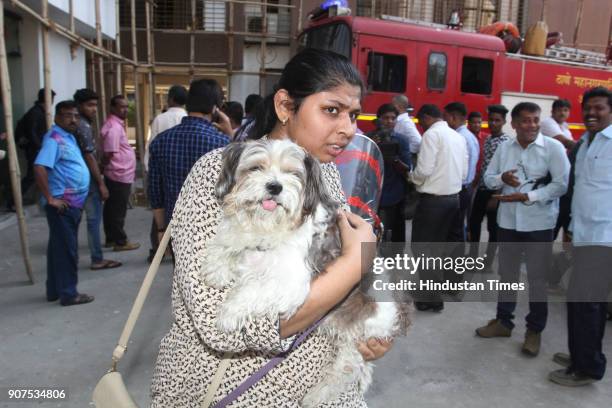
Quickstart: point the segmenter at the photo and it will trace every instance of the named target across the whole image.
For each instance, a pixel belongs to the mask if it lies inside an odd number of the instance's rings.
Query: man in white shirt
[[[412,224],[412,242],[418,243],[447,242],[449,237],[454,220],[459,209],[459,193],[462,188],[462,182],[468,175],[468,154],[466,141],[462,136],[448,126],[446,122],[442,120],[442,114],[436,105],[426,104],[421,107],[417,115],[420,124],[425,131],[420,149],[419,158],[416,168],[409,175],[409,180],[414,183],[420,196]],[[415,304],[417,309],[422,311],[426,310],[441,311],[443,306],[440,296],[430,294]],[[441,276],[436,276],[435,272],[421,277],[423,279],[441,280]],[[431,254],[431,256],[439,256],[444,254]],[[439,248],[432,248],[438,252]]]
[[[549,379],[558,384],[566,386],[584,386],[600,380],[604,377],[607,361],[604,353],[605,345],[604,340],[609,290],[612,285],[612,209],[609,202],[612,195],[612,92],[604,87],[596,87],[585,92],[582,99],[582,113],[586,131],[580,140],[573,169],[573,192],[571,202],[571,224],[574,268],[569,281],[567,299],[568,345],[570,354],[556,353],[552,360],[564,367],[549,374]]]
[[[462,189],[459,195],[460,203],[460,210],[456,218],[452,231],[452,236],[450,241],[464,242],[466,237],[465,218],[470,211],[473,193],[472,184],[476,175],[476,169],[480,153],[480,146],[476,137],[468,128],[466,124],[467,110],[465,104],[458,102],[454,102],[447,104],[444,108],[444,117],[450,128],[454,130],[464,137],[468,151],[468,172],[467,176],[463,181]]]
[[[151,125],[149,138],[147,142],[145,153],[145,158],[144,162],[146,170],[148,171],[149,151],[150,144],[157,135],[181,123],[182,118],[186,116],[185,106],[187,99],[187,92],[186,88],[180,85],[173,85],[169,90],[167,99],[168,109],[155,117]]]
[[[412,154],[418,154],[422,140],[422,138],[413,121],[407,111],[410,105],[408,98],[404,95],[397,95],[392,98],[392,103],[400,114],[397,118],[397,121],[394,130],[397,133],[403,136],[408,143]]]
[[[160,114],[155,117],[151,125],[151,132],[146,146],[144,163],[146,171],[148,172],[149,154],[149,147],[152,141],[161,133],[181,123],[183,117],[188,116],[184,106],[187,102],[188,92],[186,88],[180,85],[173,85],[169,90],[167,100],[168,107],[167,111]],[[159,244],[158,239],[157,227],[153,218],[150,233],[151,248],[149,254],[148,261],[151,262]]]
[[[495,196],[500,202],[497,216],[499,251],[499,268],[500,282],[517,285],[520,281],[521,263],[523,256],[526,264],[529,293],[529,313],[525,318],[527,328],[522,349],[523,354],[535,356],[540,352],[541,334],[546,325],[548,311],[547,304],[546,277],[551,264],[553,229],[557,220],[559,199],[567,190],[570,166],[565,150],[560,142],[543,136],[539,131],[540,107],[532,102],[523,102],[516,105],[511,112],[513,128],[516,132],[516,139],[509,139],[499,146],[485,172],[484,180],[487,187],[492,190],[501,189],[501,195]],[[513,322],[517,296],[517,290],[499,290],[496,318],[476,330],[477,335],[484,338],[499,337],[510,337],[514,326]]]
[[[571,106],[570,102],[565,99],[559,99],[554,101],[552,106],[551,117],[548,118],[542,121],[540,125],[540,132],[545,136],[551,137],[561,142],[567,149],[571,149],[575,145],[567,120],[570,114]]]

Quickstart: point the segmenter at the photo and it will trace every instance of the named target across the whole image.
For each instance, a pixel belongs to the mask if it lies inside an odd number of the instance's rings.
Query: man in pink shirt
[[[140,247],[140,243],[132,243],[128,241],[124,228],[125,220],[132,184],[135,178],[136,162],[135,153],[128,140],[124,122],[128,112],[128,103],[124,95],[115,95],[111,100],[110,109],[111,113],[101,129],[101,135],[105,183],[109,192],[109,197],[104,204],[103,215],[103,221],[106,239],[106,247],[113,247],[115,251],[133,250]]]

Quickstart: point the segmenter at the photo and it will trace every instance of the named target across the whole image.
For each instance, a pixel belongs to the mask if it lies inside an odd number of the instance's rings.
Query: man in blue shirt
[[[42,194],[49,228],[49,239],[47,251],[47,273],[46,292],[48,301],[55,301],[59,299],[62,306],[68,306],[92,302],[95,297],[77,292],[78,250],[78,228],[82,210],[89,191],[90,174],[74,135],[76,131],[79,115],[76,104],[72,101],[64,101],[57,104],[55,114],[55,125],[44,135],[42,145],[34,163],[34,170],[37,184]]]
[[[191,169],[198,159],[210,151],[227,145],[231,141],[227,135],[233,134],[229,118],[218,108],[222,104],[223,94],[222,89],[215,80],[207,79],[202,79],[191,83],[186,104],[187,116],[183,118],[180,124],[163,132],[154,139],[150,146],[148,188],[148,193],[157,228],[158,234],[161,235],[170,221],[175,204],[182,186]]]
[[[448,124],[451,129],[462,135],[466,142],[468,153],[468,172],[467,176],[462,182],[462,189],[459,194],[460,211],[456,213],[456,218],[449,239],[450,242],[462,242],[466,240],[466,227],[465,222],[466,214],[470,213],[473,191],[472,184],[476,175],[476,167],[479,159],[480,151],[479,143],[475,135],[466,126],[467,109],[464,103],[458,102],[453,102],[448,104],[444,108],[444,119]]]
[[[501,189],[501,195],[496,196],[500,202],[497,218],[499,250],[499,274],[501,283],[520,283],[520,265],[524,255],[527,271],[529,294],[529,313],[526,317],[527,329],[522,349],[525,354],[535,357],[539,352],[542,332],[545,327],[547,318],[547,298],[546,279],[552,253],[553,232],[558,213],[558,199],[566,192],[570,168],[564,146],[555,139],[545,137],[539,131],[540,107],[530,101],[516,104],[511,113],[512,125],[516,132],[516,139],[507,140],[499,146],[485,172],[484,181],[489,189]],[[477,329],[476,333],[482,337],[510,337],[512,331],[517,290],[506,290],[498,293],[497,316],[486,325]]]
[[[612,281],[612,92],[604,87],[598,87],[587,91],[583,97],[582,105],[584,121],[587,131],[580,140],[573,169],[574,181],[571,209],[570,230],[572,234],[574,267],[568,289],[568,302],[567,306],[569,355],[562,353],[555,353],[553,360],[567,368],[551,372],[548,378],[553,382],[566,386],[580,386],[589,384],[602,379],[606,368],[606,358],[602,350],[602,342],[606,325],[607,305],[606,301]]]
[[[411,158],[409,144],[403,136],[394,131],[397,118],[399,113],[393,104],[384,104],[379,107],[377,114],[379,129],[367,135],[380,147],[384,160],[384,175],[379,214],[386,230],[391,230],[391,242],[405,242],[405,220],[404,211],[407,188],[407,175],[410,170]]]

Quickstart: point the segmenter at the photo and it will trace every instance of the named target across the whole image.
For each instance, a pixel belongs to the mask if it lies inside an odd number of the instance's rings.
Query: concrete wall
[[[51,81],[53,89],[56,93],[55,102],[57,102],[68,99],[72,99],[75,90],[86,87],[86,75],[85,52],[83,48],[78,48],[73,59],[71,55],[70,46],[68,41],[52,32],[49,39],[51,75]],[[44,74],[42,71],[41,76],[44,80]]]
[[[265,95],[266,91],[270,91],[271,88],[279,79],[278,75],[273,74],[266,76],[266,89],[260,89],[260,78],[258,75],[236,74],[231,77],[229,100],[237,101],[243,104],[247,96],[252,93]],[[268,45],[265,60],[267,70],[272,70],[281,71],[289,60],[291,56],[291,51],[289,45],[279,46]],[[249,72],[256,72],[260,70],[261,52],[261,47],[257,44],[252,44],[247,46],[245,45],[243,57],[243,70]]]
[[[81,48],[77,48],[74,59],[71,54],[70,44],[67,40],[51,31],[49,38],[51,77],[52,88],[56,93],[55,102],[71,98],[75,90],[86,86],[86,74],[85,51]],[[26,17],[22,21],[20,34],[21,50],[21,60],[23,72],[21,83],[13,82],[13,86],[22,88],[26,108],[27,110],[36,99],[38,90],[44,86],[44,68],[42,46],[42,36],[40,25],[34,20]]]
[[[35,20],[28,18],[24,18],[21,23],[20,38],[22,74],[23,81],[20,85],[23,90],[25,110],[27,110],[36,99],[38,91],[43,83],[42,64],[42,45],[40,24]]]
[[[116,15],[115,0],[100,0],[101,20],[101,26],[103,34],[109,37],[114,38],[116,34]],[[95,0],[73,0],[74,13],[74,17],[84,24],[95,29]],[[54,7],[62,11],[67,14],[69,13],[69,0],[49,0],[49,5]]]

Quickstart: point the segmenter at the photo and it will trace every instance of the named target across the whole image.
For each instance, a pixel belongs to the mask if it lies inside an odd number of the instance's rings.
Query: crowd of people
[[[462,102],[448,103],[443,109],[427,104],[420,107],[415,117],[425,133],[416,138],[413,130],[398,120],[401,115],[407,115],[405,95],[396,96],[391,104],[381,105],[377,117],[377,130],[368,134],[380,145],[385,161],[385,175],[380,212],[391,242],[405,242],[403,214],[407,190],[415,188],[418,193],[418,203],[412,221],[412,243],[469,242],[469,255],[478,255],[482,222],[487,217],[488,242],[485,252],[485,272],[497,271],[501,282],[520,282],[521,262],[526,265],[530,303],[522,352],[531,356],[538,356],[548,313],[547,294],[563,291],[560,282],[566,268],[556,268],[553,262],[553,242],[563,228],[563,242],[573,242],[574,252],[573,272],[567,285],[569,354],[556,353],[553,360],[567,368],[550,373],[550,381],[569,386],[585,385],[601,379],[605,370],[602,342],[606,318],[609,314],[606,301],[612,280],[612,274],[603,264],[611,254],[612,214],[606,204],[612,193],[612,149],[609,139],[612,132],[612,91],[599,87],[587,91],[582,98],[582,111],[586,132],[577,142],[573,140],[567,121],[572,104],[562,98],[553,102],[550,117],[543,119],[540,107],[533,102],[520,102],[510,112],[504,105],[490,105],[487,109],[489,135],[482,131],[482,113],[469,111]],[[495,318],[475,331],[482,338],[510,337],[514,327],[517,291],[500,291]],[[416,310],[441,312],[444,307],[440,293],[424,293],[415,299]],[[513,134],[503,132],[509,112]],[[412,165],[404,152],[408,144],[413,155]],[[389,197],[393,197],[393,216],[389,216]],[[385,152],[395,150],[388,145],[394,143],[396,153],[388,157]],[[439,281],[443,277],[427,275]]]
[[[554,101],[550,118],[542,119],[541,107],[531,102],[518,103],[511,111],[499,104],[487,106],[488,135],[482,130],[483,112],[470,112],[463,102],[452,102],[441,108],[430,103],[419,106],[416,116],[422,135],[409,114],[409,98],[399,94],[377,109],[376,130],[366,134],[381,148],[385,173],[379,212],[391,242],[406,242],[405,207],[417,197],[416,209],[412,217],[412,243],[468,242],[468,253],[477,254],[483,220],[487,218],[488,241],[486,271],[497,270],[503,283],[519,280],[521,260],[525,259],[530,298],[523,352],[536,357],[547,320],[547,290],[558,288],[561,276],[551,273],[552,243],[562,228],[564,241],[573,241],[575,263],[569,286],[568,320],[569,354],[557,353],[554,360],[566,367],[550,374],[551,381],[570,386],[589,384],[603,378],[606,362],[602,347],[607,309],[604,299],[612,282],[609,264],[612,260],[612,211],[607,201],[612,195],[612,93],[606,88],[594,88],[585,93],[581,102],[586,133],[575,143],[567,125],[570,103],[565,100]],[[337,172],[327,151],[329,143],[349,142],[356,131],[363,89],[360,75],[347,59],[326,51],[306,50],[295,56],[284,69],[276,91],[265,98],[251,94],[244,103],[223,102],[223,90],[215,80],[194,80],[187,89],[177,84],[169,89],[167,109],[153,120],[146,150],[147,188],[152,211],[150,261],[166,228],[173,226],[172,254],[175,264],[174,325],[162,342],[153,384],[153,406],[195,406],[203,397],[204,384],[212,378],[203,378],[201,369],[215,365],[225,351],[239,354],[238,372],[248,372],[265,361],[268,353],[284,350],[293,336],[311,325],[342,300],[360,279],[360,243],[375,240],[369,225],[352,214],[341,215],[343,255],[312,283],[313,296],[288,320],[258,319],[234,337],[218,332],[214,324],[214,311],[224,295],[204,285],[199,274],[197,253],[213,235],[220,216],[214,185],[222,166],[219,148],[248,139],[291,139],[323,163],[325,181],[333,195],[343,201]],[[93,124],[98,109],[98,96],[91,89],[79,89],[72,100],[57,103],[53,126],[46,130],[43,93],[18,127],[17,138],[27,154],[28,171],[23,180],[24,192],[34,178],[41,194],[49,228],[47,255],[47,300],[66,306],[92,302],[94,297],[77,291],[78,272],[77,233],[82,211],[86,212],[91,269],[118,268],[122,263],[103,257],[100,223],[105,231],[105,246],[121,252],[136,249],[141,245],[127,238],[125,220],[136,171],[136,156],[125,132],[129,101],[121,94],[110,98],[110,112],[96,137]],[[323,337],[313,334],[288,361],[288,374],[298,378],[289,389],[282,389],[271,380],[263,379],[250,391],[251,404],[287,406],[315,383],[316,371],[333,353]],[[514,327],[516,292],[500,292],[495,318],[475,331],[480,338],[509,337]],[[358,346],[365,359],[380,358],[392,345],[388,342],[374,340]],[[414,304],[419,311],[442,311],[445,307],[439,294],[427,293]],[[356,388],[334,406],[364,406],[363,397]],[[222,386],[229,393],[240,375]],[[513,134],[503,132],[509,113]],[[581,295],[587,291],[593,297],[588,302]]]

